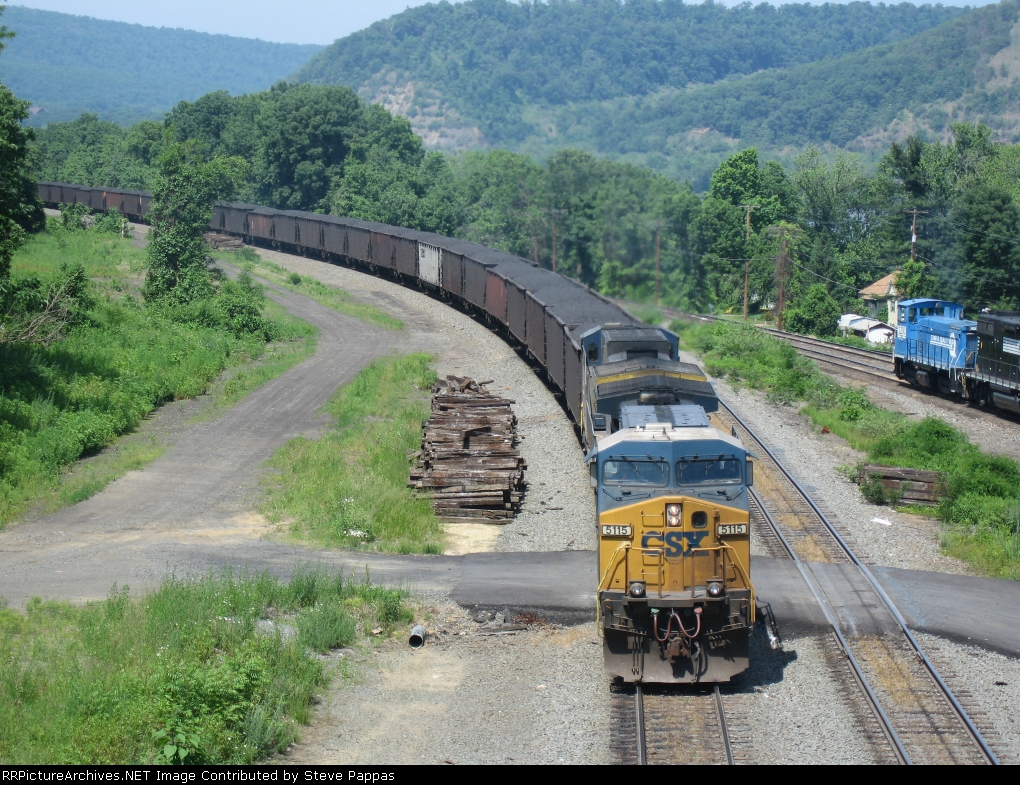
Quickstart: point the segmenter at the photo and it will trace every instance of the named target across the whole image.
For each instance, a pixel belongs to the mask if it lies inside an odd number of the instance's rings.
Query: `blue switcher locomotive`
[[[894,347],[894,364],[896,375],[919,387],[959,396],[975,404],[989,406],[1020,414],[1020,312],[989,312],[979,314],[977,321],[965,319],[963,305],[935,299],[922,298],[904,301],[898,304],[897,332]]]

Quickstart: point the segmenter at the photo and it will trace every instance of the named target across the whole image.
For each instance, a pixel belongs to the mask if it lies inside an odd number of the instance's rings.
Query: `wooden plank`
[[[430,499],[438,515],[444,520],[505,520],[515,515],[523,499],[525,461],[516,448],[517,419],[511,407],[514,401],[491,394],[485,388],[486,383],[452,375],[437,383],[433,395],[431,416],[424,425],[420,450],[410,451],[408,457],[415,463],[410,472],[408,484],[422,497]]]

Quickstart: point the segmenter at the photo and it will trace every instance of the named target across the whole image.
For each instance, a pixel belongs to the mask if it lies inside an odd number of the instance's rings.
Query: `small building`
[[[867,307],[869,315],[872,319],[876,319],[883,304],[888,305],[888,319],[890,323],[896,324],[896,303],[898,296],[895,281],[899,271],[894,272],[878,280],[858,292]]]
[[[888,324],[875,319],[854,314],[845,314],[838,320],[838,326],[843,336],[854,335],[875,344],[885,344],[891,342],[895,335],[895,329]]]

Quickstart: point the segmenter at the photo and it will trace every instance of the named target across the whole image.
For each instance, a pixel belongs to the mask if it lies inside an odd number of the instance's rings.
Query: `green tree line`
[[[236,97],[220,92],[178,105],[162,123],[146,122],[124,129],[89,116],[42,130],[34,149],[41,178],[95,184],[150,187],[156,180],[157,163],[172,145],[186,143],[197,165],[226,158],[251,162],[223,192],[235,199],[282,208],[329,212],[462,237],[510,251],[613,295],[699,311],[741,311],[746,274],[750,312],[777,317],[781,289],[787,326],[828,335],[839,313],[862,308],[857,291],[883,275],[902,269],[905,291],[961,299],[971,308],[1013,306],[1017,301],[1020,147],[992,142],[988,127],[955,123],[947,143],[915,136],[891,146],[873,172],[852,154],[827,155],[808,145],[787,164],[765,160],[753,146],[734,154],[716,168],[704,193],[650,170],[571,149],[561,150],[542,162],[504,150],[451,155],[427,151],[406,120],[361,100],[347,87],[281,84],[266,92]],[[910,209],[921,209],[917,260],[909,264]]]

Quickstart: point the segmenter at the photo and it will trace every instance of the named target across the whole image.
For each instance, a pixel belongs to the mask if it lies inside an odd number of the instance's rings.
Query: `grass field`
[[[947,553],[961,559],[992,577],[1020,579],[1020,465],[1012,459],[983,453],[962,432],[938,418],[928,417],[918,422],[870,403],[862,388],[842,387],[787,344],[751,327],[718,322],[696,326],[676,321],[672,328],[681,334],[685,347],[699,353],[707,370],[736,386],[745,385],[765,392],[773,402],[800,405],[818,428],[824,427],[867,455],[867,463],[940,471],[945,477],[945,495],[935,513],[943,524],[942,546]],[[894,505],[899,501],[886,494],[877,483],[865,483],[860,487],[871,502]]]
[[[298,725],[309,722],[313,697],[335,676],[344,674],[308,653],[358,645],[372,629],[386,637],[413,617],[401,594],[312,567],[297,570],[288,584],[264,574],[234,574],[228,571],[193,580],[168,579],[155,593],[133,602],[126,588],[113,587],[107,600],[83,606],[33,600],[24,613],[0,608],[0,761],[7,765],[44,764],[253,763],[287,747],[298,735]]]
[[[52,344],[0,343],[0,527],[32,508],[47,511],[89,497],[125,471],[140,467],[160,454],[159,445],[136,443],[114,458],[80,473],[68,474],[65,469],[80,457],[94,454],[134,428],[140,420],[165,402],[194,397],[215,388],[217,404],[229,404],[303,359],[314,349],[314,328],[270,303],[262,303],[263,315],[256,331],[234,330],[215,304],[175,311],[143,305],[139,291],[144,276],[145,252],[120,236],[90,231],[63,231],[52,225],[50,231],[30,237],[13,261],[12,280],[38,279],[44,287],[64,275],[69,266],[81,265],[91,282],[65,338]],[[220,291],[226,296],[256,297],[258,292],[224,282]],[[229,369],[229,379],[217,388],[213,382]]]
[[[435,381],[428,355],[414,354],[375,361],[336,393],[326,408],[333,421],[328,431],[319,439],[296,438],[281,449],[268,464],[279,472],[268,479],[268,497],[262,509],[272,521],[288,521],[293,534],[321,545],[407,553],[439,553],[442,549],[443,530],[428,501],[417,499],[406,485],[409,471],[408,453],[420,446],[422,425],[429,413],[429,389]]]
[[[222,252],[221,258],[235,263],[250,264],[263,277],[282,287],[305,295],[330,308],[387,330],[399,330],[403,328],[403,323],[373,305],[356,301],[343,289],[325,284],[314,278],[293,273],[270,261],[261,258],[253,249],[245,248],[235,252]]]

